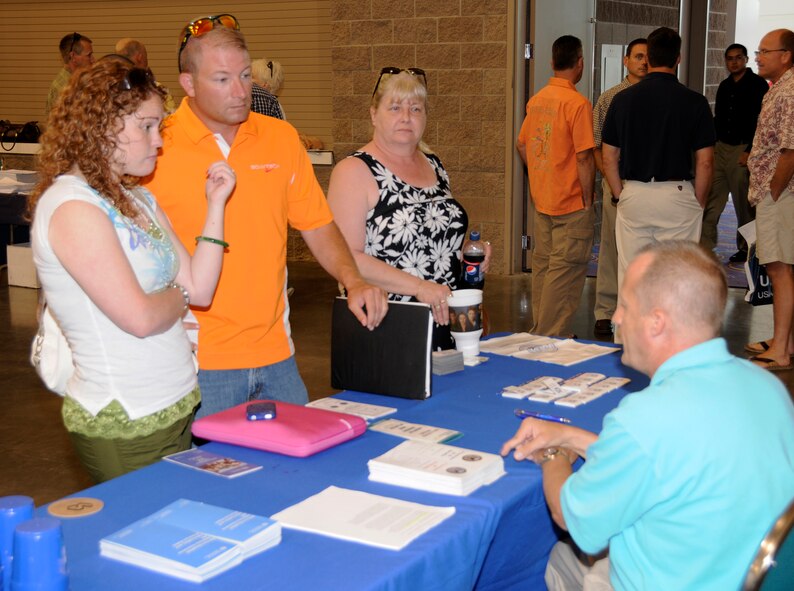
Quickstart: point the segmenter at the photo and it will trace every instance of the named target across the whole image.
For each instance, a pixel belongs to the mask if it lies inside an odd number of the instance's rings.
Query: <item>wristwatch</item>
[[[565,457],[562,449],[556,447],[552,447],[546,449],[543,453],[539,464],[542,465],[560,456]]]

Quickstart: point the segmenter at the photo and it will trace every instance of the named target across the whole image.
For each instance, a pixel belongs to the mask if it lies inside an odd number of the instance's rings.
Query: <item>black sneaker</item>
[[[747,255],[748,255],[747,251],[740,250],[735,253],[729,257],[729,261],[733,263],[743,263],[747,261]]]

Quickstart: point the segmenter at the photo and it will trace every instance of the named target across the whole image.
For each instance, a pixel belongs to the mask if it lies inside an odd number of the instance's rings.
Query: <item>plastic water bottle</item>
[[[469,234],[469,239],[465,241],[462,252],[463,258],[463,287],[470,289],[483,289],[485,279],[484,274],[481,270],[481,264],[485,258],[485,252],[484,245],[481,241],[479,231],[473,230]]]

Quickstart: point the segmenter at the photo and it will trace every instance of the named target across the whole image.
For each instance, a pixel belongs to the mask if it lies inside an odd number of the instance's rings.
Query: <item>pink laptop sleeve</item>
[[[298,457],[306,457],[361,435],[367,428],[366,421],[357,416],[271,400],[276,406],[276,417],[271,420],[249,421],[246,417],[246,403],[197,420],[193,423],[192,431],[195,436],[213,441],[233,444]]]

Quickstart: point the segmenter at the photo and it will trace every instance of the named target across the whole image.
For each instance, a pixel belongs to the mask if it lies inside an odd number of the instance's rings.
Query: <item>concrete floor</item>
[[[0,495],[21,494],[32,496],[38,506],[93,485],[74,454],[60,418],[61,399],[43,388],[28,361],[31,340],[36,331],[35,309],[38,295],[37,290],[7,286],[7,272],[0,274],[0,342],[4,343],[0,356],[0,396],[3,412],[0,416],[0,448],[3,460],[0,464]],[[291,299],[293,335],[299,368],[313,400],[336,392],[330,386],[330,318],[332,302],[337,290],[335,282],[314,263],[293,263],[289,265],[291,285],[296,289]],[[485,288],[485,306],[493,332],[515,332],[528,330],[531,321],[530,300],[530,274],[510,276],[489,276]],[[771,307],[754,308],[743,301],[744,290],[730,289],[724,334],[733,353],[741,356],[744,343],[770,337],[772,332]],[[588,278],[573,330],[580,338],[593,339],[593,307],[595,279]],[[778,373],[790,390],[794,393],[794,371]]]

